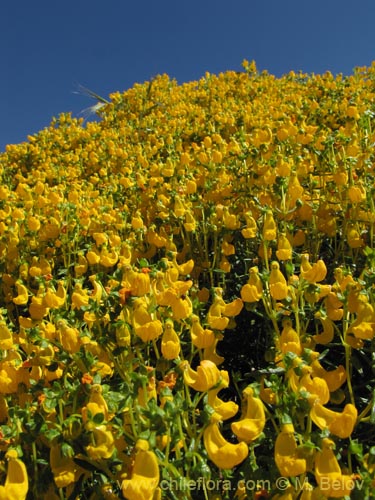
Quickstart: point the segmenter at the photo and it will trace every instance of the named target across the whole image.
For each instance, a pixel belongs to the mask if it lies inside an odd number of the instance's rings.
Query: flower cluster
[[[26,142],[8,146],[0,158],[0,498],[123,498],[131,500],[234,498],[315,499],[369,494],[375,486],[375,432],[373,350],[375,329],[374,168],[375,67],[357,68],[352,76],[289,74],[277,79],[244,60],[242,72],[228,72],[181,85],[164,75],[116,94],[98,110],[99,120],[87,123],[64,113]],[[233,493],[218,485],[214,492],[207,485],[221,477],[239,485],[255,478],[268,485],[266,489],[249,491],[239,486]],[[188,481],[200,478],[203,491],[190,490]],[[283,492],[277,480],[282,475],[289,482]]]

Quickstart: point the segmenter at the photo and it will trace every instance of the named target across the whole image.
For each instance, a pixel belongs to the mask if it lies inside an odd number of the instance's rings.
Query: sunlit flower
[[[271,297],[276,300],[281,300],[285,299],[288,295],[288,288],[286,280],[284,276],[280,270],[279,262],[274,261],[271,265],[271,270],[269,278],[269,285]]]
[[[301,257],[301,275],[304,279],[310,283],[316,283],[324,280],[327,273],[327,269],[323,260],[319,260],[312,265],[309,262],[309,258],[308,254],[303,254]]]
[[[237,444],[231,443],[226,440],[221,433],[219,427],[219,423],[213,419],[206,428],[203,434],[204,445],[210,459],[215,465],[221,469],[232,469],[237,465],[243,462],[248,455],[249,450],[247,444],[243,441]]]
[[[192,322],[190,331],[191,333],[191,337],[193,345],[194,345],[200,349],[204,349],[212,345],[215,341],[215,336],[213,330],[208,329],[204,329],[200,323],[198,315],[192,315],[191,320]]]
[[[276,256],[279,261],[291,260],[292,256],[292,247],[290,242],[285,233],[280,233],[278,237],[277,246]]]
[[[306,472],[307,468],[306,458],[304,458],[299,450],[294,434],[294,427],[291,423],[283,425],[281,431],[278,435],[275,444],[275,461],[281,475],[287,477],[297,476]]]
[[[122,493],[127,500],[153,500],[159,483],[160,473],[157,458],[154,452],[150,450],[147,442],[143,440],[139,440],[136,444],[136,452],[130,478],[122,479],[121,486]]]
[[[7,350],[12,348],[13,346],[13,334],[6,324],[1,318],[1,314],[0,316],[0,349],[3,350]]]
[[[28,303],[29,297],[29,293],[27,288],[22,282],[18,281],[16,282],[17,292],[17,296],[12,299],[13,301],[16,305],[24,305]]]
[[[264,217],[263,230],[263,237],[265,241],[268,241],[275,240],[277,236],[277,228],[276,223],[274,219],[273,214],[271,210],[267,210]]]
[[[220,373],[221,377],[219,383],[208,391],[208,403],[214,410],[220,420],[226,420],[233,417],[238,411],[238,406],[235,402],[231,401],[223,401],[218,397],[218,393],[224,388],[229,387],[229,375],[227,371],[222,370]]]
[[[333,434],[341,438],[347,438],[352,434],[358,413],[356,407],[349,403],[344,408],[344,409],[341,413],[333,411],[324,407],[322,403],[318,400],[313,403],[310,413],[311,418],[316,425],[321,429],[328,429]]]
[[[264,406],[261,400],[254,396],[253,390],[249,385],[243,392],[243,408],[241,420],[231,423],[231,429],[240,441],[250,443],[259,437],[264,428],[266,420]]]
[[[363,295],[363,299],[358,302],[357,308],[357,315],[355,320],[349,327],[346,334],[353,334],[356,338],[365,340],[369,340],[373,339],[375,332],[375,312],[373,307],[367,300]]]
[[[292,321],[288,318],[283,319],[283,328],[280,335],[279,343],[279,347],[282,353],[292,352],[298,355],[302,354],[302,347],[298,333],[295,330],[292,326]]]
[[[92,444],[86,446],[86,451],[88,455],[91,459],[96,460],[107,459],[111,457],[115,449],[115,445],[114,438],[110,430],[104,425],[100,425],[92,428]]]
[[[322,441],[322,450],[316,453],[314,471],[316,480],[324,497],[337,498],[341,498],[345,496],[350,496],[351,492],[354,487],[355,483],[351,476],[347,475],[343,475],[340,467],[333,450],[334,448],[334,442],[326,437]]]
[[[186,383],[195,390],[205,392],[217,385],[221,379],[221,374],[215,363],[206,359],[203,359],[198,366],[196,371],[192,369],[186,361],[182,362],[180,366],[183,371],[185,383]]]
[[[44,302],[47,307],[51,309],[57,309],[63,307],[66,301],[66,296],[67,296],[65,288],[63,282],[59,281],[57,291],[52,290],[49,286],[44,297]]]
[[[164,328],[161,341],[161,351],[164,358],[169,359],[175,359],[179,356],[180,350],[180,340],[177,334],[174,329],[173,321],[167,319],[164,324]]]
[[[241,289],[241,297],[244,302],[250,302],[250,303],[259,301],[261,299],[263,292],[263,286],[261,280],[259,276],[259,270],[257,266],[254,266],[249,269],[249,277],[248,281]]]
[[[314,341],[318,344],[321,344],[326,345],[333,341],[334,335],[334,325],[332,321],[329,317],[323,317],[320,312],[319,312],[315,314],[315,317],[319,319],[323,327],[323,332],[321,332],[313,336]]]

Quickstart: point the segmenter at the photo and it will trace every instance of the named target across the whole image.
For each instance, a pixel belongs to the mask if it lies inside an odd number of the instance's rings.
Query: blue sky
[[[0,79],[0,151],[4,150],[6,144],[21,142],[48,125],[53,117],[62,112],[72,112],[74,116],[94,103],[87,96],[76,94],[78,85],[86,86],[104,97],[115,90],[124,91],[137,82],[143,82],[158,74],[166,73],[180,83],[200,79],[206,72],[215,73],[241,69],[242,59],[255,60],[258,68],[279,76],[292,70],[313,73],[326,72],[351,74],[354,67],[370,65],[375,58],[375,39],[374,34],[375,0],[231,0],[144,0],[139,2],[134,0],[3,0],[1,7],[0,52],[2,69]]]

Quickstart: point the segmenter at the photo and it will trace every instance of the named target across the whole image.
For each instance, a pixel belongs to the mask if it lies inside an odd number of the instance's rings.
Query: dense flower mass
[[[351,76],[313,75],[291,72],[278,79],[244,60],[244,71],[205,75],[201,80],[180,85],[164,75],[112,96],[99,110],[98,121],[86,122],[64,113],[26,142],[8,146],[0,156],[0,498],[77,499],[115,498],[136,499],[262,499],[364,498],[375,489],[375,416],[373,354],[375,327],[375,204],[375,67],[357,68]]]

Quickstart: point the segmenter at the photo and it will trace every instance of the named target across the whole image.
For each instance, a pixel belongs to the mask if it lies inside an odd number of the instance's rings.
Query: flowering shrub
[[[229,72],[181,85],[163,75],[120,94],[115,92],[99,110],[100,121],[85,123],[65,113],[25,143],[9,145],[0,157],[0,267],[1,277],[0,346],[0,498],[77,499],[283,499],[364,498],[375,490],[374,294],[375,272],[374,223],[375,66],[356,69],[351,76],[288,74],[278,79],[244,61],[244,72]]]

